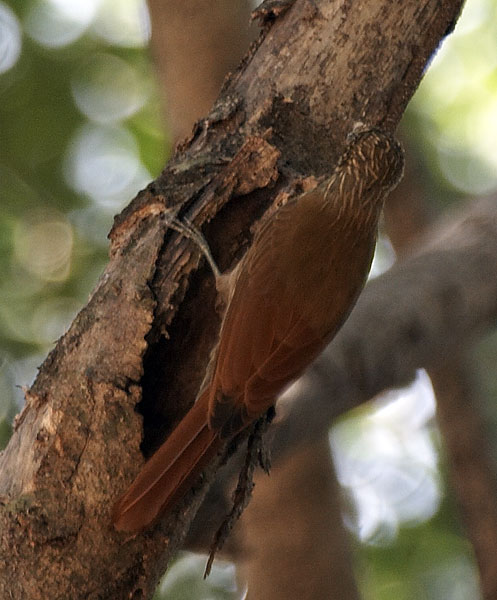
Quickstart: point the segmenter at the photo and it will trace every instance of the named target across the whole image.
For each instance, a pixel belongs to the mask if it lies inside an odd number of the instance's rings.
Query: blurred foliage
[[[363,587],[361,591],[365,600],[412,600],[416,599],[429,600],[477,600],[479,596],[478,581],[469,544],[459,532],[457,522],[447,517],[453,514],[454,506],[442,505],[434,518],[413,528],[404,528],[400,530],[394,543],[386,546],[365,546],[358,551],[361,557],[358,572],[362,574]]]
[[[114,215],[163,168],[169,143],[160,118],[160,101],[147,48],[149,28],[144,0],[13,0],[0,3],[0,274],[0,448],[7,442],[13,417],[24,401],[21,386],[30,384],[42,360],[82,306],[107,261],[107,234]],[[444,489],[445,473],[438,454],[439,442],[429,401],[423,419],[413,424],[413,415],[419,414],[420,382],[410,391],[417,399],[393,419],[390,409],[363,409],[335,430],[334,452],[338,463],[346,466],[340,479],[350,497],[348,524],[355,534],[357,567],[366,600],[477,599],[477,577],[470,548],[461,534],[454,509]],[[425,187],[437,211],[469,194],[493,192],[497,184],[497,0],[469,0],[462,19],[433,62],[401,125],[403,134],[426,169]],[[184,554],[172,567],[156,593],[156,598],[241,598],[243,591],[237,591],[232,567],[219,565],[206,583],[202,579],[204,559]],[[495,397],[497,379],[487,376],[495,367],[496,337],[483,343],[481,366],[485,389]],[[379,469],[382,474],[374,486],[353,474]],[[372,464],[371,447],[375,448],[376,467]],[[399,489],[405,492],[408,504],[398,494]],[[410,427],[398,426],[404,418]],[[495,410],[489,419],[497,422]]]
[[[435,57],[406,115],[406,122],[413,122],[412,135],[422,148],[424,159],[440,185],[458,193],[483,194],[495,191],[497,187],[497,6],[495,0],[468,0],[453,35],[448,37]]]

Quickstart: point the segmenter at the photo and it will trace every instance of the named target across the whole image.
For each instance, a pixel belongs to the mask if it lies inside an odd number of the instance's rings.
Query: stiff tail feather
[[[208,388],[201,396],[163,444],[145,464],[134,481],[124,495],[120,497],[113,508],[112,519],[117,531],[136,532],[146,527],[182,497],[194,483],[202,468],[221,447],[221,442],[216,431],[209,428],[207,420],[208,408]]]

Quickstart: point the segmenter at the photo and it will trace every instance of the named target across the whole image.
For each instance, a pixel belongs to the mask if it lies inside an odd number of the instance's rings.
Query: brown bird
[[[114,506],[113,521],[116,529],[131,532],[143,529],[172,507],[191,487],[209,460],[226,446],[227,442],[262,415],[274,404],[279,394],[302,373],[331,340],[348,315],[365,282],[373,256],[378,220],[387,193],[399,182],[403,169],[402,147],[388,134],[376,128],[363,128],[350,135],[348,145],[331,178],[311,191],[291,200],[277,211],[260,229],[237,271],[234,287],[221,328],[219,342],[213,358],[211,380],[200,393],[197,401],[163,444],[144,466],[130,487]]]

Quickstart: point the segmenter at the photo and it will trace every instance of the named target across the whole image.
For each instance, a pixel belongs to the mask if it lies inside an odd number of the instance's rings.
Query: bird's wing
[[[303,294],[294,294],[295,286],[302,285],[299,281],[286,276],[284,268],[278,267],[288,259],[285,255],[289,250],[283,241],[288,238],[288,229],[294,226],[295,206],[290,206],[288,210],[280,210],[263,231],[256,244],[257,254],[248,257],[246,268],[242,269],[222,327],[211,389],[209,416],[211,426],[222,429],[226,436],[235,432],[269,408],[283,389],[300,374],[324,346],[323,333],[314,330],[310,325],[309,313],[312,303],[302,300]]]

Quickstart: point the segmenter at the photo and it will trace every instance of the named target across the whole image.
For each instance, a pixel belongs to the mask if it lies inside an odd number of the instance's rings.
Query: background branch
[[[442,438],[451,483],[467,535],[472,545],[479,570],[481,587],[483,598],[489,599],[497,597],[497,570],[491,557],[497,555],[497,497],[495,493],[497,486],[495,467],[490,455],[487,433],[481,411],[480,394],[470,355],[474,340],[470,337],[461,340],[459,344],[431,369],[428,364],[428,371],[436,398],[438,424]],[[410,249],[422,235],[432,218],[424,189],[420,188],[419,174],[415,174],[416,167],[412,163],[403,181],[391,195],[387,203],[385,213],[388,235],[398,255],[402,256],[409,255]],[[488,223],[494,223],[495,219],[491,210]],[[472,284],[480,286],[481,282],[476,281]]]
[[[250,22],[251,3],[247,0],[217,0],[207,3],[202,0],[189,0],[179,3],[173,0],[148,0],[148,4],[152,26],[151,44],[158,73],[165,114],[174,142],[182,139],[189,134],[195,121],[206,115],[219,93],[223,80],[228,72],[235,69],[256,35],[256,29]]]
[[[438,369],[462,346],[468,346],[492,327],[497,316],[497,281],[493,275],[497,268],[497,205],[494,198],[478,202],[434,227],[423,239],[418,252],[398,262],[387,272],[368,283],[350,317],[327,349],[279,402],[277,423],[273,430],[272,452],[276,461],[299,446],[325,436],[336,417],[364,403],[386,390],[403,387],[413,381],[417,368]],[[228,486],[232,476],[228,471],[237,467],[230,464],[211,493],[218,493],[217,486]],[[217,509],[211,504],[206,510],[212,515]],[[198,521],[205,511],[202,506]]]

